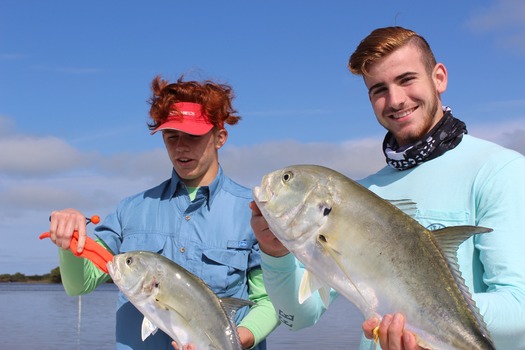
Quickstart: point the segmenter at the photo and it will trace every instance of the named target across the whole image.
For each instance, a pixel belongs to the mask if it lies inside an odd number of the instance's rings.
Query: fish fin
[[[459,271],[459,268],[457,256],[457,252],[459,245],[472,236],[476,234],[488,233],[492,231],[492,229],[483,227],[471,226],[452,226],[441,229],[430,231],[432,235],[437,243],[440,250],[446,259],[455,277],[459,277],[461,281],[464,285],[464,282]]]
[[[307,270],[305,270],[301,282],[299,290],[298,300],[301,305],[317,290],[326,309],[330,304],[330,296],[331,288],[328,286],[320,279],[314,274]]]
[[[440,249],[445,257],[454,278],[461,292],[473,314],[477,322],[485,337],[490,340],[490,336],[487,329],[487,326],[477,307],[475,302],[472,298],[471,294],[460,271],[457,256],[457,252],[459,245],[472,236],[478,234],[488,233],[494,230],[479,226],[452,226],[441,229],[430,231],[437,242]]]
[[[320,296],[324,306],[327,308],[329,307],[331,299],[330,296],[331,288],[327,286],[325,286],[321,288],[320,287],[319,292]]]
[[[416,344],[420,347],[426,349],[433,349],[431,345],[419,336],[418,334],[414,333],[413,334],[415,338],[416,342]]]
[[[233,298],[219,298],[219,301],[228,317],[231,329],[233,330],[237,329],[234,320],[235,314],[237,310],[245,306],[251,306],[256,304],[251,301],[243,299],[237,298]],[[241,342],[237,331],[232,331],[232,336],[236,339],[236,343],[239,344],[239,350]],[[210,349],[215,349],[214,347],[210,347]]]
[[[298,298],[299,304],[303,304],[305,300],[306,300],[310,297],[312,293],[312,289],[310,273],[308,270],[305,270],[302,277],[300,285]]]
[[[386,200],[390,203],[395,206],[402,211],[407,215],[415,219],[415,217],[417,210],[417,205],[414,201],[407,199],[401,199],[397,200]]]
[[[457,261],[456,255],[459,245],[472,236],[476,234],[488,233],[494,230],[493,229],[478,226],[453,226],[431,231],[439,246],[447,258],[450,258]]]
[[[141,331],[142,341],[143,341],[148,337],[155,334],[156,333],[158,329],[148,318],[144,317],[142,324]]]
[[[341,261],[341,253],[334,248],[333,244],[324,237],[324,239],[317,240],[319,241],[317,242],[323,246],[325,252],[329,254],[333,259],[336,264],[347,279],[353,288],[355,292],[362,300],[364,304],[368,305],[370,304],[368,300],[362,292],[357,286],[352,279],[347,273],[346,269],[343,265]],[[327,304],[324,305],[327,306]],[[359,304],[354,304],[357,305]]]
[[[222,298],[221,297],[220,302],[226,313],[230,319],[233,319],[237,310],[245,306],[251,306],[255,304],[254,302],[248,300],[237,298]]]

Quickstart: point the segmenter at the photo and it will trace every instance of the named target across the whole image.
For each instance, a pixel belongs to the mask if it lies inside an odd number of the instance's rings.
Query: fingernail
[[[387,325],[391,324],[393,320],[393,316],[389,314],[388,314],[383,317],[382,323]]]
[[[399,323],[403,322],[404,318],[402,314],[396,313],[393,318],[393,322]]]

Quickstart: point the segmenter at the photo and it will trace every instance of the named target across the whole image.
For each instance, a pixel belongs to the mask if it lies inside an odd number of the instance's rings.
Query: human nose
[[[187,149],[187,144],[183,137],[178,137],[176,142],[175,143],[175,149],[177,152],[181,152]]]
[[[406,100],[406,95],[404,91],[401,87],[394,86],[389,89],[389,93],[388,96],[391,107],[397,109],[402,108]]]
[[[175,150],[178,152],[182,152],[188,150],[189,146],[188,145],[188,139],[184,135],[180,135],[177,139],[175,145]]]

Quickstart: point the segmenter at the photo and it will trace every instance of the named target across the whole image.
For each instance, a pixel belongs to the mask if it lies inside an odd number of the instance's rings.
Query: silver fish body
[[[178,343],[179,349],[184,344],[194,343],[197,349],[232,350],[240,350],[241,346],[236,329],[232,319],[236,310],[241,307],[254,304],[246,300],[231,298],[219,299],[203,281],[174,262],[161,255],[145,251],[137,251],[115,255],[112,262],[107,263],[108,269],[113,281],[134,306],[145,316],[142,326],[142,340],[156,332],[157,328],[162,330]]]
[[[490,229],[468,226],[452,227],[431,232],[390,202],[381,198],[349,178],[331,169],[313,165],[296,165],[265,175],[260,186],[253,189],[254,199],[273,232],[283,244],[306,268],[300,290],[299,303],[303,301],[318,289],[324,304],[328,304],[330,287],[334,289],[354,303],[366,318],[401,312],[406,316],[406,328],[415,333],[420,346],[430,349],[490,350],[494,348],[487,329],[458,271],[456,254],[458,245],[473,234],[490,232]]]

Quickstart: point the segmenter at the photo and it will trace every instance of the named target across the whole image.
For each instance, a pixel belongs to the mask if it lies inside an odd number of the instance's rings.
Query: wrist
[[[254,346],[255,338],[252,332],[248,329],[242,326],[238,326],[237,330],[240,340],[242,348],[243,349],[249,349],[253,347]]]

